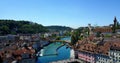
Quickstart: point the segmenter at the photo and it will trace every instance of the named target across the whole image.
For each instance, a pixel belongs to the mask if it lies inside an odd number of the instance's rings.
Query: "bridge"
[[[71,47],[69,48],[74,48],[69,40],[53,40],[49,42],[60,42],[65,44],[66,42],[67,44],[67,46]]]
[[[52,40],[49,42],[59,42],[66,43],[70,44],[71,42],[67,40]]]

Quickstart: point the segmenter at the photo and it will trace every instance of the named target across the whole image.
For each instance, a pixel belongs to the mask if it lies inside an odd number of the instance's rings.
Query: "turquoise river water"
[[[59,42],[54,42],[56,43],[52,43],[47,46],[43,48],[43,56],[38,57],[37,63],[47,63],[55,61],[63,60],[71,58],[70,57],[70,48],[67,47],[67,45],[63,45],[63,44]],[[68,37],[64,37],[66,38],[62,38],[61,40],[69,40],[72,38]]]

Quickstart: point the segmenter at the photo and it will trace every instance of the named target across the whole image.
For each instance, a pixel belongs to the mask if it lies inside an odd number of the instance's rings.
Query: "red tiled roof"
[[[111,49],[116,50],[120,50],[120,41],[116,40],[116,41],[110,43],[111,45]]]
[[[94,31],[95,32],[103,32],[101,33],[106,32],[112,32],[112,29],[109,27],[103,27],[99,28],[95,28]]]
[[[24,52],[21,50],[17,50],[12,53],[16,55],[20,55]]]
[[[96,53],[97,54],[102,53],[100,54],[108,55],[109,50],[110,46],[111,45],[107,42],[103,43],[105,44],[101,46],[98,46],[98,45],[91,42],[90,43],[86,43],[79,46],[78,50],[87,52],[92,53]],[[79,42],[80,42],[80,41],[79,40]],[[82,43],[82,42],[81,41],[81,43]]]
[[[35,50],[31,49],[28,50],[24,48],[19,50],[14,51],[15,56],[16,55],[20,55],[24,53],[32,54],[35,53]]]
[[[86,43],[86,44],[79,46],[79,50],[88,52],[93,53],[94,53],[94,52],[96,45],[92,43]]]
[[[108,53],[110,49],[111,47],[111,49],[120,50],[120,38],[110,38],[110,40],[104,41],[104,44],[102,45],[98,45],[91,42],[86,42],[83,40],[78,40],[79,45],[80,44],[78,48],[78,50],[87,52],[92,53],[96,53],[97,54],[102,53],[100,54],[108,55]],[[111,39],[112,39],[112,40],[111,41]]]

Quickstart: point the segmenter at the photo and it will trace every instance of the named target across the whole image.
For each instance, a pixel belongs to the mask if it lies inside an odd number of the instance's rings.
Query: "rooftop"
[[[108,39],[107,37],[107,41],[105,38],[105,41],[102,42],[102,45],[97,45],[100,43],[97,44],[92,42],[88,42],[88,41],[84,39],[82,40],[78,40],[78,48],[77,49],[84,52],[87,52],[95,54],[99,54],[108,55],[109,50],[111,49],[111,50],[115,49],[116,50],[120,50],[120,38],[110,38]]]

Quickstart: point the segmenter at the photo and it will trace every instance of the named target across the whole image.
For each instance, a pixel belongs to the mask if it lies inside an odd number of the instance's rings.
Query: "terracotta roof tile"
[[[82,51],[88,52],[91,53],[99,54],[100,53],[106,55],[108,55],[109,50],[110,46],[110,44],[106,42],[105,41],[104,45],[100,46],[98,46],[95,44],[91,42],[90,43],[86,43],[82,45],[79,46],[79,50]]]
[[[101,27],[100,28],[96,28],[95,27],[94,32],[112,32],[112,29],[109,27]]]

